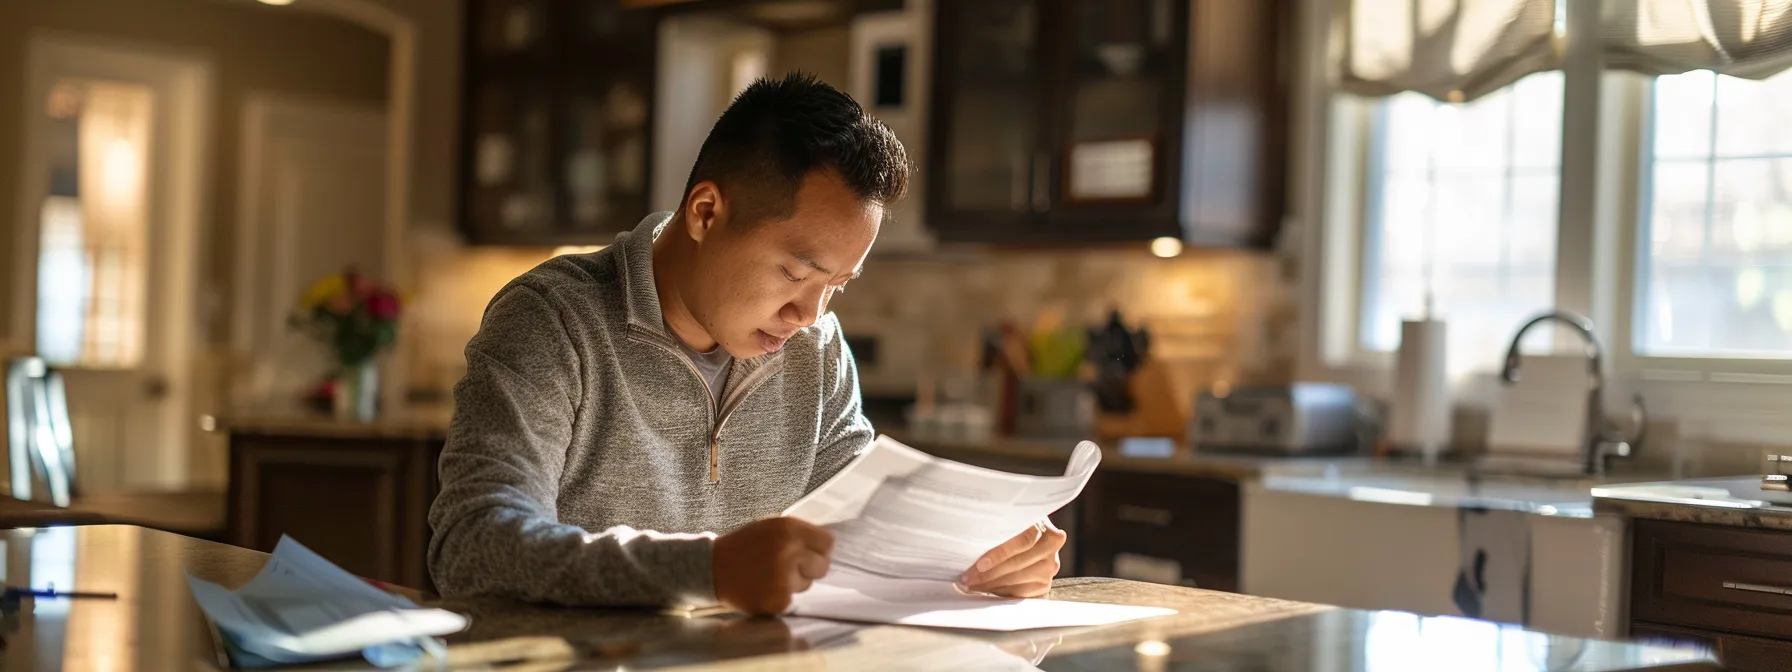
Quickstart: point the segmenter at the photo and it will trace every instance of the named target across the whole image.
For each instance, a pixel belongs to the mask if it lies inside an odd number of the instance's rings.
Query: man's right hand
[[[716,596],[723,604],[750,614],[779,614],[788,608],[794,595],[808,589],[812,582],[827,575],[834,540],[832,534],[821,527],[793,518],[778,517],[755,522],[716,539],[713,550],[713,585]]]

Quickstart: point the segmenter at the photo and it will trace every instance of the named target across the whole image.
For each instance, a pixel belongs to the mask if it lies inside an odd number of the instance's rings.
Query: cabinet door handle
[[[1722,583],[1722,587],[1726,589],[1753,592],[1784,595],[1792,595],[1792,587],[1784,587],[1726,581]]]
[[[1122,504],[1116,508],[1116,517],[1122,521],[1139,523],[1165,527],[1169,526],[1173,518],[1171,511],[1161,509]]]
[[[1050,208],[1049,195],[1050,161],[1048,154],[1043,151],[1037,151],[1034,156],[1032,182],[1032,206],[1035,212],[1044,212]]]

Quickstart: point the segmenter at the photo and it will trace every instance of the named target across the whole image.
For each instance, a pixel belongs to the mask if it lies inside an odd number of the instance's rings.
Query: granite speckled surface
[[[1423,468],[1411,462],[1356,456],[1282,457],[1200,453],[1178,445],[1168,457],[1124,456],[1114,442],[1103,442],[1103,472],[1157,473],[1252,483],[1252,487],[1311,496],[1334,497],[1391,504],[1447,507],[1468,506],[1516,510],[1547,516],[1588,517],[1601,512],[1623,513],[1609,506],[1595,510],[1590,490],[1618,484],[1659,479],[1658,474],[1622,474],[1599,478],[1557,475],[1544,477],[1479,472],[1464,464],[1447,464],[1437,468]],[[311,416],[241,416],[224,422],[232,433],[337,438],[413,439],[422,442],[443,440],[451,411],[443,410],[396,413],[365,424]],[[893,438],[940,457],[1011,472],[1044,475],[1061,475],[1076,441],[999,437],[977,440],[914,436],[900,431],[888,431]],[[1680,510],[1636,505],[1635,510],[1653,512],[1641,517],[1672,516],[1667,520],[1707,519],[1746,526],[1792,529],[1792,510],[1743,513],[1732,511]]]
[[[1792,531],[1792,493],[1760,490],[1760,476],[1746,476],[1629,484],[1597,488],[1593,491],[1595,511],[1634,518],[1777,530]]]
[[[1178,609],[1177,615],[1105,627],[987,633],[863,625],[811,619],[746,618],[731,614],[679,614],[642,610],[558,609],[495,601],[438,601],[407,591],[412,598],[469,614],[470,628],[449,638],[451,646],[526,636],[563,637],[581,655],[576,659],[503,669],[560,670],[632,670],[688,667],[701,670],[1224,669],[1229,670],[1365,672],[1388,669],[1459,669],[1470,661],[1509,670],[1573,669],[1585,672],[1649,669],[1717,670],[1707,650],[1554,637],[1485,622],[1391,612],[1364,612],[1251,596],[1106,579],[1064,579],[1053,586],[1052,599],[1155,605]],[[216,669],[216,645],[186,586],[183,573],[237,587],[262,569],[266,554],[137,527],[93,526],[2,531],[8,584],[41,586],[52,581],[62,590],[116,592],[116,600],[27,601],[0,621],[0,669],[133,670]],[[311,666],[303,669],[372,669],[363,662]]]
[[[440,440],[445,437],[452,410],[413,410],[386,415],[370,422],[343,421],[326,416],[250,413],[221,418],[221,426],[230,433],[282,436]],[[1114,445],[1104,445],[1103,470],[1178,474],[1238,481],[1256,478],[1267,470],[1316,470],[1328,465],[1370,463],[1367,457],[1315,457],[1289,458],[1204,454],[1180,448],[1170,457],[1159,458],[1124,456]],[[891,437],[922,450],[950,459],[1023,473],[1060,474],[1076,442],[1000,437],[988,440],[921,439],[899,431],[889,431]]]
[[[420,409],[382,415],[371,421],[365,422],[337,419],[327,415],[275,414],[242,413],[219,418],[219,429],[235,434],[337,438],[366,438],[436,440],[445,439],[451,417],[451,410],[428,410]]]
[[[1320,471],[1329,466],[1370,464],[1372,459],[1364,457],[1275,457],[1201,453],[1179,445],[1169,457],[1138,457],[1123,455],[1113,442],[1099,442],[1103,450],[1101,470],[1175,474],[1238,481],[1254,479],[1269,471],[1306,473]],[[921,438],[893,431],[886,433],[899,441],[935,455],[972,463],[993,461],[997,464],[1014,463],[1017,467],[1029,462],[1037,464],[1034,472],[1060,474],[1078,440],[1073,439],[1053,440],[1001,437],[979,440],[939,438]]]

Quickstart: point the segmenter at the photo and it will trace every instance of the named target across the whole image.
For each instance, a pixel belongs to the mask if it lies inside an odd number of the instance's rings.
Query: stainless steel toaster
[[[1355,390],[1339,384],[1301,382],[1284,385],[1233,388],[1222,396],[1206,391],[1197,397],[1188,432],[1192,445],[1199,451],[1280,455],[1349,453],[1358,450],[1360,424]]]

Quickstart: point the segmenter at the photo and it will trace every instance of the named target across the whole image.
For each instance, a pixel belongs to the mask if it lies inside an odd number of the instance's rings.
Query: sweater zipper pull
[[[712,436],[712,440],[710,448],[709,467],[709,482],[713,484],[719,482],[720,475],[719,468],[719,437]]]

